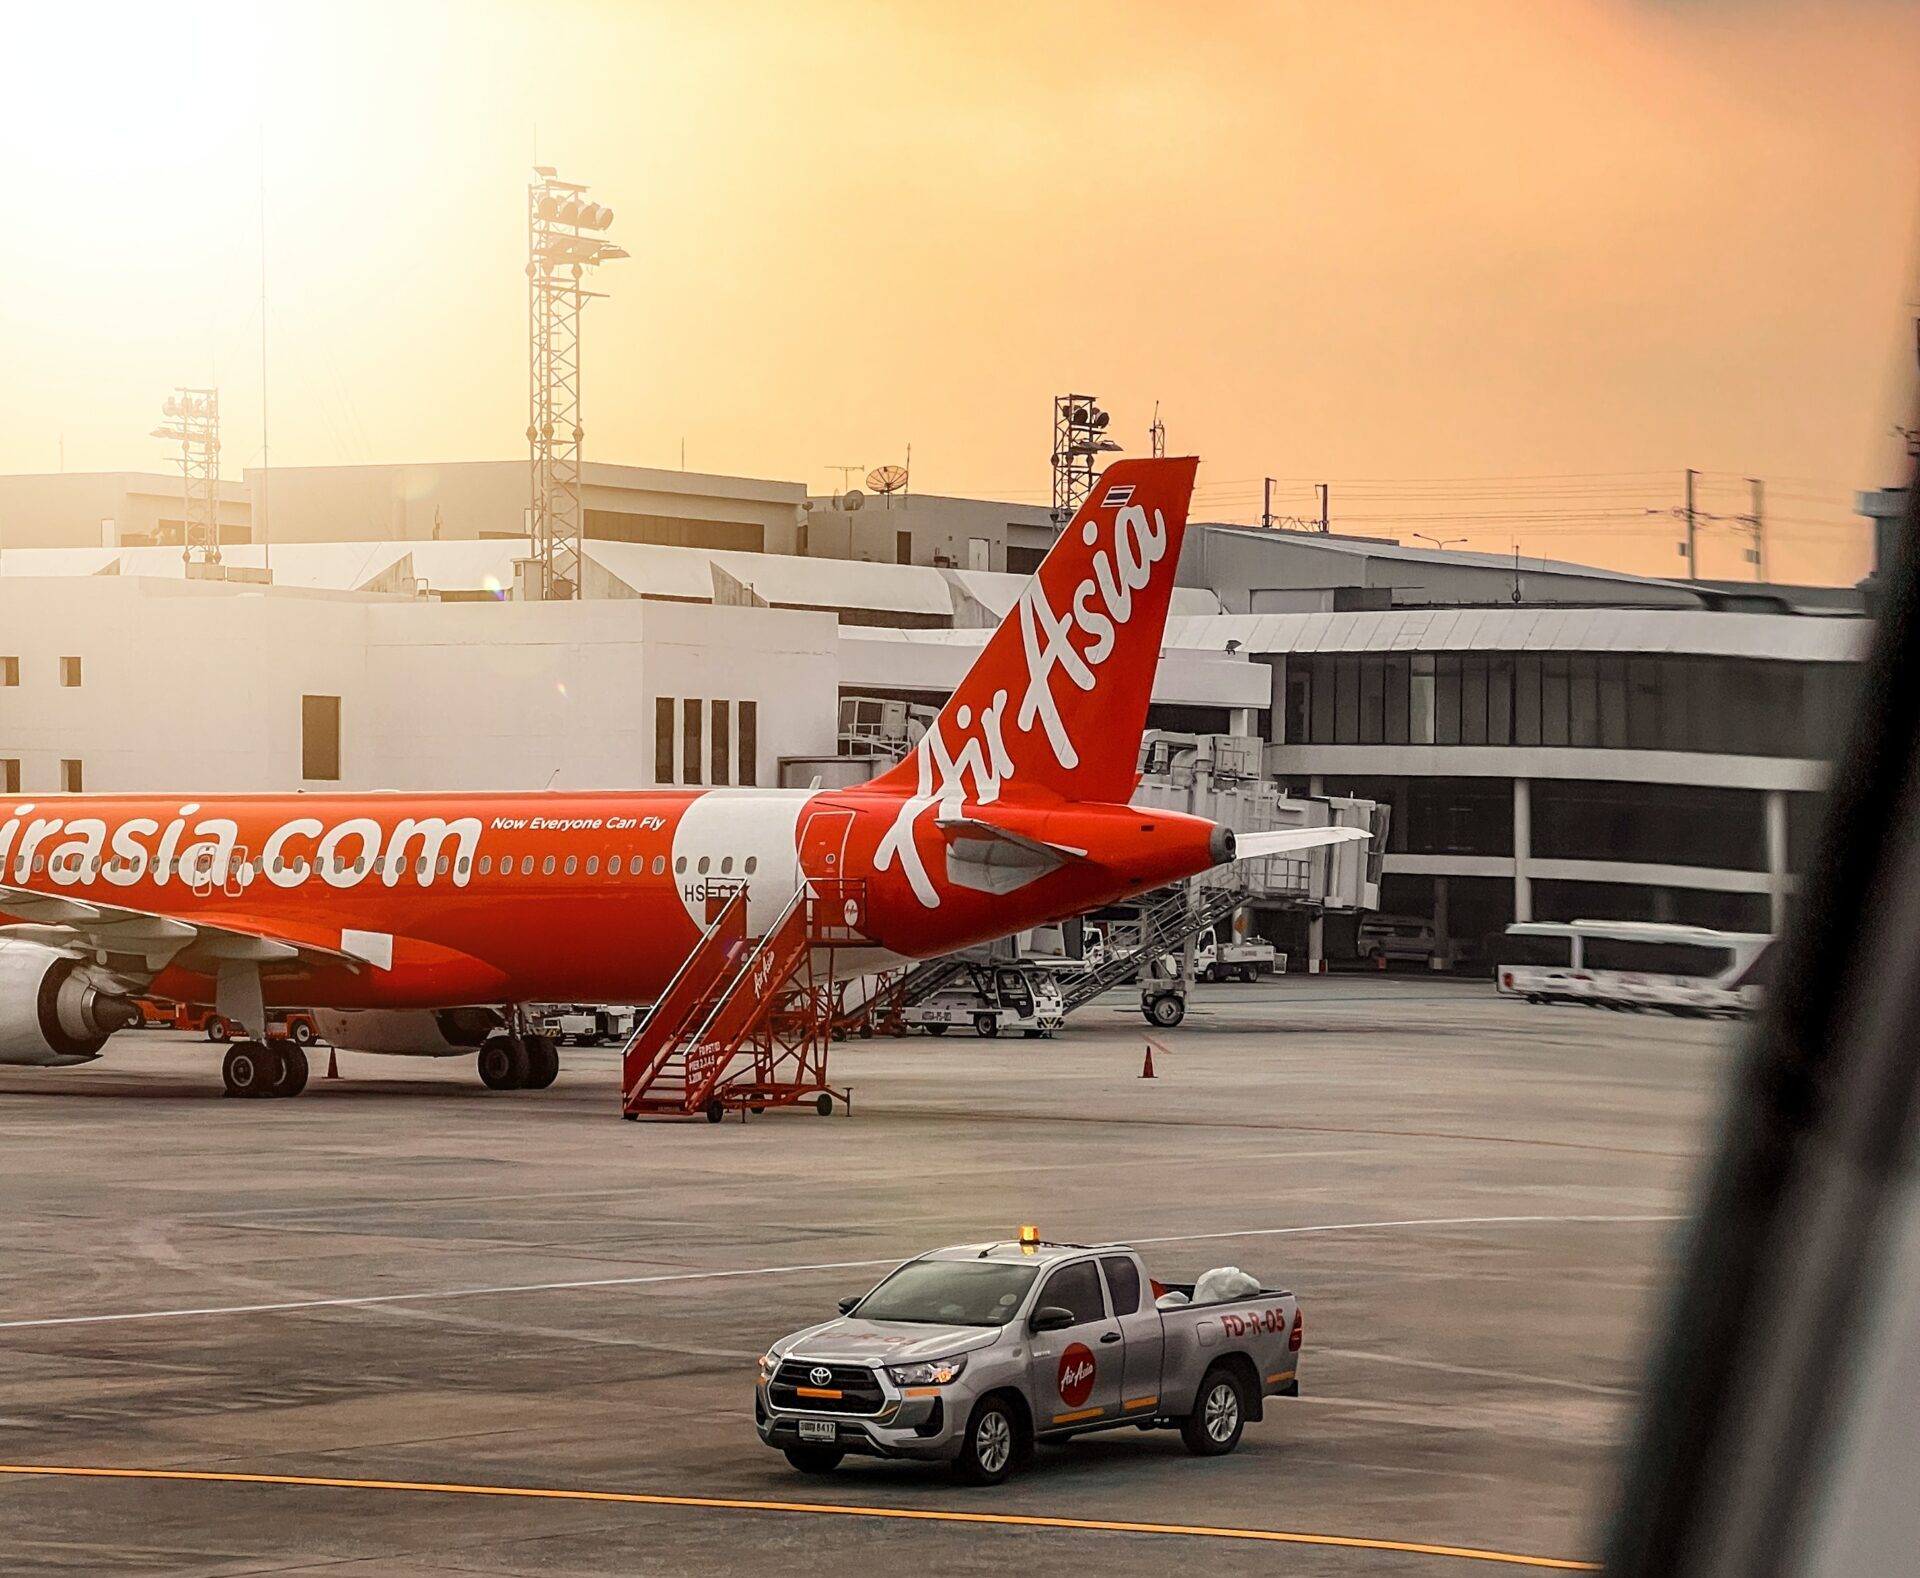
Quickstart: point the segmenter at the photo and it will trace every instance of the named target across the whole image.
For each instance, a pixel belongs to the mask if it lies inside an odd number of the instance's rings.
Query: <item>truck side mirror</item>
[[[1068,1328],[1076,1324],[1073,1312],[1063,1307],[1047,1306],[1036,1310],[1030,1320],[1030,1329],[1037,1333],[1056,1331]]]
[[[851,1314],[854,1309],[861,1303],[866,1295],[850,1295],[840,1299],[837,1306],[840,1314],[845,1315]]]

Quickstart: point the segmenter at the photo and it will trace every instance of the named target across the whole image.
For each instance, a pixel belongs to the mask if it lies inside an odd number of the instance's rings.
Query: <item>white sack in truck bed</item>
[[[1262,1290],[1258,1280],[1236,1267],[1221,1267],[1209,1271],[1200,1277],[1194,1287],[1192,1302],[1197,1305],[1214,1303],[1253,1296]]]

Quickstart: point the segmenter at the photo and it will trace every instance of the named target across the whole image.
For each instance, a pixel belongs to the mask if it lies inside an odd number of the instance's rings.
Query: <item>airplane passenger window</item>
[[[733,859],[730,855],[722,858],[720,868],[721,874],[726,875],[731,874],[733,863]]]
[[[468,875],[470,867],[470,861],[469,857],[463,856],[459,859],[458,866],[458,875],[464,877]]]
[[[620,875],[622,871],[622,857],[617,854],[608,858],[607,868],[608,874],[614,876]]]
[[[653,875],[661,875],[665,869],[665,857],[660,855],[655,855],[653,862]]]
[[[703,856],[698,859],[696,870],[699,874],[704,875],[708,873],[710,866],[710,857]]]
[[[683,874],[687,871],[687,857],[683,855],[677,858],[675,862],[675,872]]]
[[[578,866],[578,858],[570,854],[566,859],[564,868],[565,874],[570,877],[577,874]]]
[[[744,872],[748,875],[753,875],[757,868],[757,856],[749,855],[744,862]]]
[[[483,876],[491,874],[492,857],[483,855],[479,858],[478,867],[479,874]]]
[[[556,865],[556,857],[552,855],[547,855],[542,862],[542,875],[550,875],[554,873]]]
[[[589,876],[598,875],[600,860],[599,855],[588,856],[586,870]]]
[[[449,857],[442,855],[437,860],[436,870],[437,874],[445,876],[449,870]]]
[[[534,857],[530,855],[522,856],[521,865],[521,876],[531,876],[534,868]]]

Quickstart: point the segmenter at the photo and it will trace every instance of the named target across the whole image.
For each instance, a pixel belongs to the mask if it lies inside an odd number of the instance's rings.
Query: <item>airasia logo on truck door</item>
[[[1066,1348],[1059,1361],[1057,1380],[1059,1396],[1069,1408],[1076,1408],[1085,1403],[1091,1395],[1096,1375],[1096,1361],[1091,1351],[1083,1344],[1073,1343]]]

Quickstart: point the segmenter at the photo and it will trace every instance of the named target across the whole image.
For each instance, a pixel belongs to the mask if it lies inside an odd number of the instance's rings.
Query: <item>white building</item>
[[[616,468],[594,486],[620,532],[587,540],[583,602],[545,605],[514,600],[522,466],[325,469],[309,485],[342,519],[335,540],[278,543],[269,586],[183,580],[178,548],[103,544],[100,530],[64,547],[0,547],[0,790],[223,789],[639,786],[673,782],[851,781],[870,769],[870,737],[843,725],[849,708],[905,719],[944,700],[1020,589],[1053,526],[1036,508],[940,498],[808,500],[797,486]],[[1576,566],[1201,524],[1190,530],[1149,723],[1164,730],[1258,738],[1268,778],[1296,792],[1368,798],[1393,808],[1381,905],[1433,923],[1442,962],[1470,963],[1486,938],[1517,918],[1623,917],[1776,928],[1809,853],[1823,788],[1871,628],[1847,591],[1653,580]],[[235,543],[228,563],[264,569],[267,548]],[[323,532],[326,509],[299,528]]]

